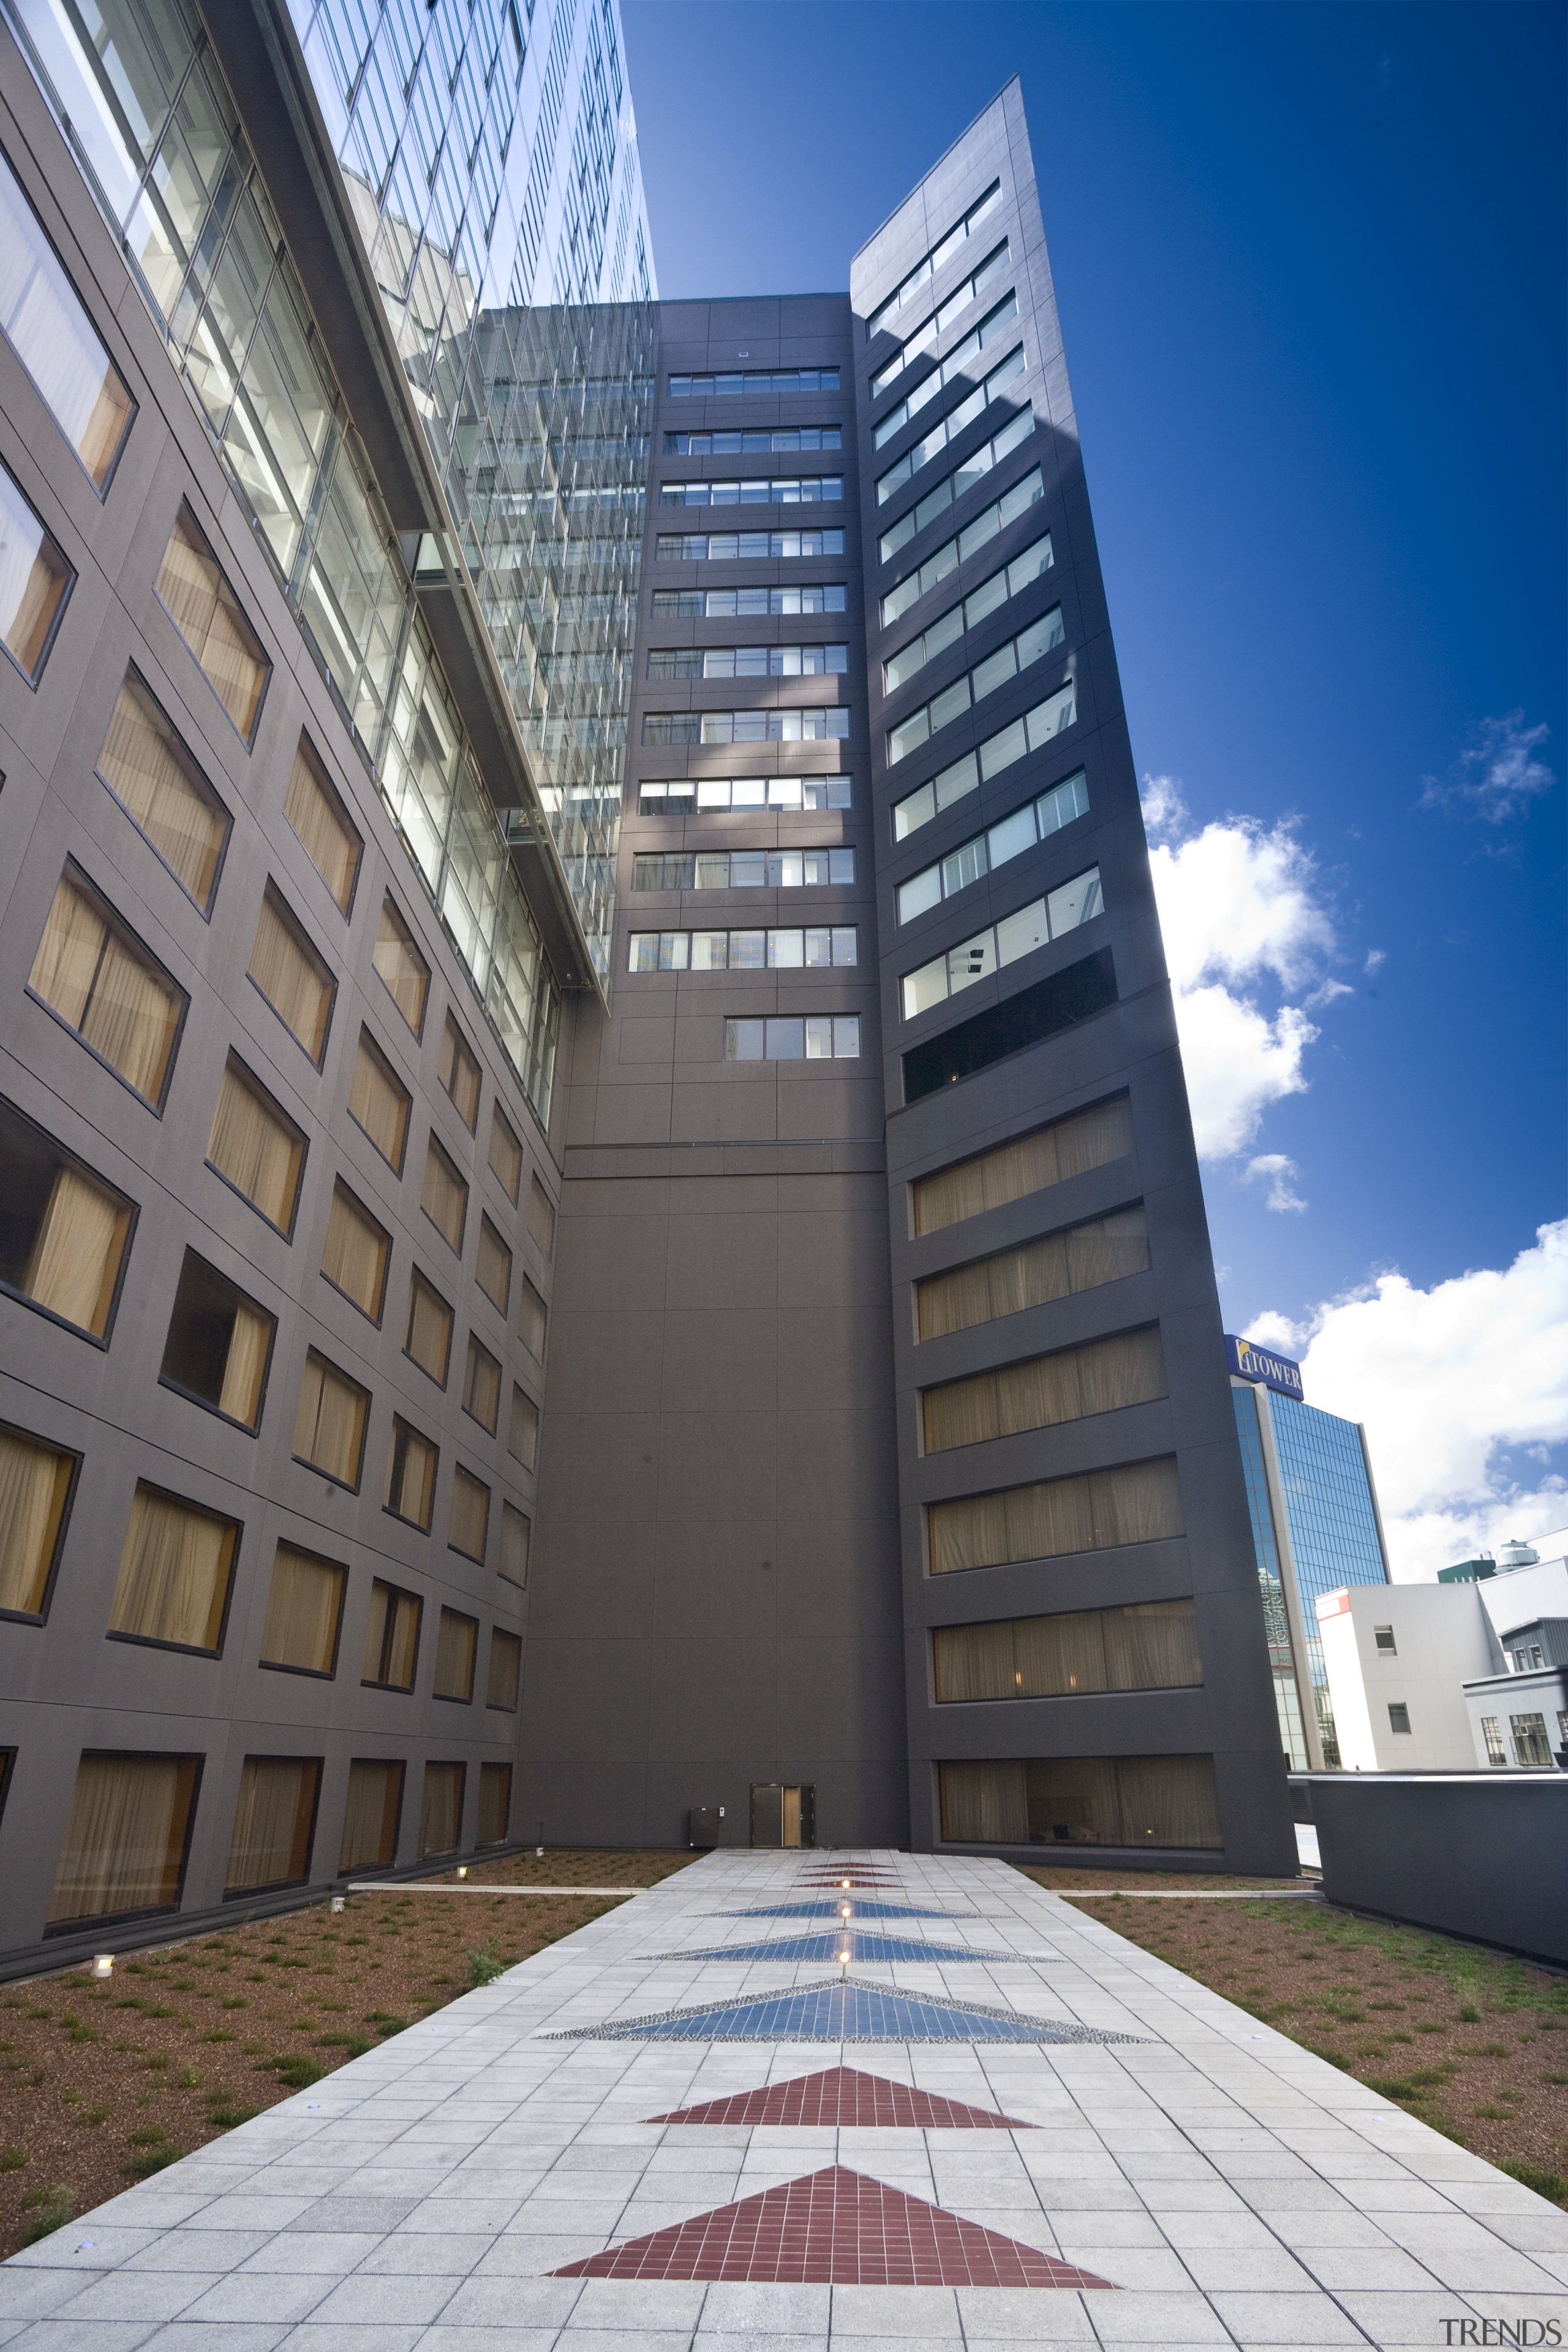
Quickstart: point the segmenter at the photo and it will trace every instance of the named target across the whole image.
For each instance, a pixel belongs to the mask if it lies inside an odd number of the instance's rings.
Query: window
[[[470,1133],[477,1131],[481,1078],[479,1064],[468,1046],[452,1015],[447,1013],[444,1030],[438,1072],[441,1083]]]
[[[1152,1328],[1108,1337],[925,1390],[921,1394],[923,1446],[928,1454],[982,1443],[1121,1409],[1169,1394],[1159,1328]]]
[[[846,553],[846,533],[842,527],[811,530],[782,531],[753,531],[722,534],[688,533],[658,535],[656,551],[658,561],[702,561],[805,560]]]
[[[438,1457],[437,1447],[395,1416],[389,1450],[384,1507],[390,1514],[428,1533],[431,1522]]]
[[[544,1357],[548,1318],[546,1303],[532,1283],[524,1276],[521,1290],[518,1337],[524,1349],[542,1364]]]
[[[416,1675],[422,1608],[418,1596],[377,1579],[373,1580],[362,1680],[367,1685],[406,1693],[413,1689]]]
[[[1037,467],[973,520],[961,532],[947,541],[896,583],[880,600],[879,617],[882,627],[889,627],[1015,520],[1044,498],[1041,470]]]
[[[515,1205],[519,1199],[523,1161],[522,1147],[511,1127],[498,1105],[493,1108],[489,1152],[489,1164],[506,1194]]]
[[[1380,1655],[1395,1656],[1397,1654],[1393,1626],[1373,1626],[1375,1651]]]
[[[725,1059],[740,1061],[770,1061],[859,1057],[860,1029],[859,1015],[819,1015],[804,1017],[729,1018],[725,1024]]]
[[[207,1163],[290,1242],[305,1156],[305,1139],[300,1131],[232,1053],[221,1086],[207,1151]]]
[[[30,687],[36,687],[41,676],[77,575],[58,542],[43,524],[8,468],[0,463],[0,644]]]
[[[931,1575],[1159,1540],[1182,1535],[1184,1529],[1174,1458],[1166,1457],[931,1504],[927,1510]]]
[[[509,1762],[483,1762],[480,1766],[476,1843],[479,1847],[503,1843],[508,1837],[511,1798],[512,1769]]]
[[[62,1545],[72,1486],[80,1456],[54,1448],[10,1427],[0,1425],[0,1616],[42,1619]]]
[[[671,780],[645,782],[639,787],[638,814],[703,814],[745,809],[778,811],[812,811],[849,808],[853,803],[852,779],[845,774],[821,777],[761,777],[747,779]]]
[[[104,497],[137,408],[63,268],[6,158],[0,156],[0,328],[100,498]]]
[[[761,478],[752,479],[666,481],[659,486],[660,506],[712,507],[763,503],[792,504],[840,501],[844,495],[842,476],[806,478]]]
[[[1034,432],[1032,403],[1025,402],[1016,415],[990,440],[981,445],[953,471],[937,480],[918,503],[894,521],[879,540],[879,560],[884,563],[960,500]]]
[[[1489,1767],[1506,1767],[1509,1761],[1498,1718],[1482,1717],[1480,1723]]]
[[[1517,1764],[1522,1768],[1552,1766],[1553,1760],[1543,1714],[1532,1712],[1510,1716],[1510,1722]]]
[[[634,890],[776,888],[840,887],[855,883],[854,848],[823,848],[789,851],[723,850],[687,853],[640,855],[634,859]]]
[[[1182,1599],[937,1629],[932,1635],[937,1702],[948,1704],[1196,1686],[1204,1683],[1194,1601]]]
[[[489,1489],[476,1476],[459,1464],[455,1469],[448,1523],[448,1548],[482,1565],[487,1551],[490,1498]]]
[[[455,1850],[459,1845],[466,1774],[462,1762],[431,1761],[425,1767],[419,1839],[419,1856]]]
[[[1222,1846],[1212,1758],[1206,1754],[942,1763],[940,1768],[942,1837],[952,1843],[1018,1844],[1065,1843],[1126,1849],[1156,1847],[1211,1850]]]
[[[908,335],[900,346],[870,379],[870,392],[874,399],[889,389],[924,352],[929,351],[963,311],[1011,267],[1010,240],[1005,236],[941,307],[933,311]],[[1016,295],[1006,314],[1009,318],[1017,315]],[[891,312],[884,305],[883,324],[891,323]],[[911,394],[911,408],[919,394]]]
[[[1050,534],[1046,533],[970,593],[928,625],[924,631],[883,662],[884,691],[889,694],[905,684],[937,656],[960,640],[1002,605],[1026,591],[1054,564]]]
[[[628,969],[632,972],[852,967],[858,963],[858,931],[855,927],[822,927],[795,929],[638,932],[629,935]]]
[[[281,1540],[277,1544],[258,1664],[271,1669],[323,1678],[335,1676],[347,1569]]]
[[[546,1261],[552,1257],[555,1234],[555,1209],[536,1174],[531,1178],[527,1219],[527,1232]]]
[[[900,309],[918,299],[927,283],[960,251],[965,241],[996,213],[1003,202],[999,181],[994,183],[932,248],[868,319],[868,338],[875,337],[895,320]]]
[[[385,898],[381,911],[373,954],[374,966],[415,1037],[421,1037],[430,979],[429,967],[415,944],[412,933],[390,898]]]
[[[421,1199],[421,1207],[455,1253],[461,1254],[468,1201],[468,1185],[433,1133],[429,1138]]]
[[[154,1642],[174,1650],[195,1650],[215,1658],[221,1649],[240,1530],[235,1522],[140,1481],[133,1496],[109,1616],[109,1633],[126,1642]]]
[[[499,1363],[471,1332],[468,1344],[462,1407],[489,1433],[494,1434],[498,1420],[501,1374]]]
[[[899,922],[908,922],[1029,849],[1089,812],[1089,795],[1082,770],[953,850],[900,886],[896,893]],[[894,809],[896,827],[900,810]]]
[[[910,1105],[1102,1012],[1117,1002],[1115,966],[1109,947],[1068,966],[902,1054],[905,1102]]]
[[[769,615],[792,617],[847,612],[847,584],[828,583],[784,587],[764,586],[726,589],[655,592],[652,601],[653,619],[724,618]]]
[[[478,1286],[504,1318],[509,1310],[513,1255],[486,1214],[482,1213],[476,1263],[476,1279]]]
[[[210,915],[219,868],[232,824],[227,811],[134,669],[126,672],[98,761],[97,773],[204,915]]]
[[[225,1885],[225,1898],[305,1882],[308,1877],[321,1773],[321,1759],[247,1757],[243,1766]]]
[[[335,1181],[321,1265],[322,1276],[376,1326],[382,1320],[392,1238],[340,1178]]]
[[[539,1408],[520,1386],[513,1386],[508,1440],[509,1452],[529,1470],[535,1468],[540,1418]]]
[[[651,679],[760,677],[820,676],[847,672],[847,645],[804,645],[655,649],[648,653],[647,675]]]
[[[442,1606],[439,1618],[432,1693],[434,1697],[468,1704],[472,1700],[479,1622],[472,1617]]]
[[[335,989],[330,967],[312,947],[270,878],[265,890],[248,967],[249,979],[319,1070],[323,1061]]]
[[[268,1370],[277,1327],[275,1318],[192,1249],[186,1248],[174,1300],[160,1370],[160,1381],[253,1433],[258,1426]]]
[[[1066,637],[1061,610],[1058,605],[888,732],[888,764],[896,764],[972,706],[1063,643]],[[1064,717],[1062,709],[1057,709],[1049,733],[1059,732],[1076,718],[1075,689],[1070,680],[1055,699],[1065,694],[1071,709]],[[927,638],[918,641],[923,661]],[[1042,740],[1047,740],[1042,720]]]
[[[1142,1203],[927,1277],[915,1285],[919,1335],[921,1341],[980,1325],[1147,1270],[1150,1263],[1146,1213]]]
[[[47,1933],[98,1919],[136,1916],[176,1907],[181,1895],[202,1761],[198,1756],[88,1751],[79,1760],[71,1809],[48,1908]]]
[[[404,1352],[443,1390],[447,1381],[454,1321],[453,1309],[416,1267],[411,1271],[409,1302]]]
[[[1098,866],[1094,866],[954,947],[901,979],[902,1017],[911,1019],[1105,912]]]
[[[108,1340],[135,1213],[132,1202],[93,1175],[8,1103],[0,1100],[0,1283],[14,1295],[102,1343]]]
[[[366,1029],[362,1029],[348,1102],[349,1112],[397,1176],[402,1174],[413,1099]]]
[[[849,709],[839,705],[779,709],[750,709],[745,710],[653,712],[644,714],[642,740],[645,746],[847,740],[850,731]]]
[[[900,490],[963,433],[985,409],[1025,373],[1026,363],[1021,343],[955,407],[938,419],[921,439],[911,443],[898,461],[877,478],[877,505],[883,506]],[[1033,404],[1026,401],[1007,429],[1014,431],[1014,438],[1006,446],[1013,450],[1034,428]],[[965,490],[991,468],[972,459],[960,471]],[[950,498],[932,507],[928,499],[922,502],[930,507],[930,520],[952,501]],[[955,485],[952,497],[963,495],[956,486],[961,476],[953,475],[947,478]],[[993,465],[997,454],[994,442],[984,446],[991,449]],[[893,532],[886,532],[880,544],[886,546]],[[996,441],[1004,439],[1004,434],[997,434]]]
[[[518,1704],[522,1644],[520,1637],[499,1627],[491,1627],[487,1696],[487,1706],[514,1712]]]
[[[502,1537],[499,1573],[504,1579],[521,1588],[526,1588],[531,1534],[531,1520],[511,1504],[502,1504]]]
[[[747,371],[736,373],[671,374],[668,379],[669,397],[724,397],[744,394],[783,394],[839,390],[839,371],[836,366],[778,371]]]
[[[53,899],[26,984],[31,992],[138,1096],[155,1110],[161,1110],[187,997],[147,949],[120,921],[74,864],[68,861]]]
[[[338,1873],[390,1867],[395,1863],[406,1766],[401,1759],[351,1759]]]
[[[183,503],[163,556],[156,583],[157,593],[247,747],[252,744],[271,665],[188,504]]]
[[[1405,1703],[1388,1703],[1388,1713],[1391,1733],[1408,1735],[1411,1731],[1411,1726],[1408,1706]]]
[[[981,352],[1007,331],[1019,314],[1016,291],[1011,289],[991,310],[973,331],[964,338],[893,407],[878,419],[873,431],[873,446],[880,450],[942,390],[963,381]],[[945,307],[944,313],[928,322],[929,333],[916,336],[899,357],[872,380],[873,395],[889,387],[921,351],[936,340],[936,333],[971,296],[965,289],[959,300]],[[958,413],[966,423],[981,411],[968,400]],[[1024,362],[1021,349],[1015,354],[1014,374],[1023,373]],[[960,428],[950,416],[943,438],[950,437]]]
[[[301,733],[284,803],[284,814],[343,915],[348,916],[352,908],[363,843],[308,738]]]
[[[836,425],[786,429],[692,433],[665,432],[664,454],[689,456],[705,456],[829,449],[841,447],[841,426]]]
[[[925,1234],[1014,1202],[1131,1153],[1133,1142],[1130,1101],[1124,1093],[1093,1105],[917,1181],[911,1187],[915,1234]]]
[[[313,1467],[336,1483],[356,1492],[360,1485],[369,1400],[368,1392],[311,1349],[307,1352],[292,1446],[293,1457]]]

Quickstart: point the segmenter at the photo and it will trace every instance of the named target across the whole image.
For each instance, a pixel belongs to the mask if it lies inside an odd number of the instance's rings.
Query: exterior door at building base
[[[752,1847],[784,1848],[812,1847],[815,1842],[815,1787],[772,1784],[752,1784],[751,1805],[751,1843]]]

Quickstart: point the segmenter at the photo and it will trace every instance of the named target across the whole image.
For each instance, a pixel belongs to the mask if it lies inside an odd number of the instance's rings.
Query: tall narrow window
[[[499,1573],[504,1579],[521,1588],[526,1588],[531,1536],[531,1522],[525,1515],[510,1503],[504,1503],[502,1513],[502,1529]]]
[[[72,1805],[48,1909],[47,1932],[90,1920],[139,1915],[174,1907],[180,1899],[202,1759],[192,1755],[119,1753],[84,1750],[78,1766]]]
[[[344,916],[351,912],[363,843],[308,738],[301,734],[284,802],[284,814]]]
[[[300,1180],[305,1166],[305,1139],[289,1117],[232,1053],[218,1093],[206,1162],[289,1241],[294,1239],[294,1213],[300,1202]]]
[[[367,1685],[401,1692],[412,1691],[416,1676],[422,1605],[417,1596],[376,1579],[373,1583],[362,1680]]]
[[[367,1029],[362,1029],[348,1101],[349,1113],[397,1175],[402,1176],[412,1098]]]
[[[42,1617],[60,1549],[78,1455],[46,1445],[18,1431],[0,1425],[0,1616]]]
[[[173,1308],[159,1375],[162,1382],[252,1432],[258,1426],[277,1319],[193,1250],[186,1249]]]
[[[238,1532],[237,1524],[142,1482],[136,1487],[109,1618],[108,1633],[124,1639],[158,1643],[215,1655],[220,1649],[231,1587]]]
[[[445,1606],[440,1610],[432,1690],[433,1696],[467,1704],[472,1700],[477,1647],[478,1620]]]
[[[320,1069],[325,1050],[335,989],[330,968],[309,940],[270,879],[265,890],[248,967],[248,977],[316,1066]]]
[[[446,1387],[454,1321],[453,1310],[416,1267],[411,1274],[408,1318],[404,1351],[439,1386]]]
[[[163,968],[120,921],[76,867],[68,862],[53,899],[29,975],[28,988],[145,1102],[161,1110],[186,996]]]
[[[512,1768],[509,1762],[486,1762],[480,1764],[476,1844],[483,1846],[503,1843],[508,1837],[512,1788]]]
[[[492,1627],[489,1664],[487,1706],[514,1712],[518,1705],[522,1646],[521,1637],[500,1627]]]
[[[379,1325],[383,1311],[392,1238],[339,1177],[334,1183],[321,1269],[324,1278],[353,1302],[373,1323]]]
[[[481,1564],[486,1554],[490,1501],[489,1488],[460,1465],[456,1466],[448,1524],[448,1548]]]
[[[421,1200],[423,1210],[455,1253],[461,1255],[468,1202],[468,1184],[433,1133],[429,1138]]]
[[[501,1374],[500,1363],[480,1343],[475,1334],[469,1339],[463,1395],[463,1408],[490,1434],[494,1434],[499,1416]]]
[[[439,1065],[440,1081],[471,1134],[477,1128],[481,1083],[480,1066],[466,1042],[452,1014],[448,1013],[445,1024]]]
[[[281,1540],[276,1549],[258,1664],[270,1669],[330,1679],[335,1675],[347,1568],[325,1559]]]
[[[157,593],[246,745],[252,744],[271,665],[188,504],[182,504],[158,573]]]
[[[523,1161],[522,1147],[498,1103],[493,1108],[489,1150],[489,1165],[510,1199],[516,1204],[519,1199]]]
[[[422,1034],[430,978],[429,966],[415,944],[413,935],[390,898],[386,898],[381,909],[373,955],[374,966],[412,1033],[418,1038]]]
[[[459,1761],[432,1761],[426,1765],[422,1799],[419,1846],[420,1855],[454,1851],[459,1845],[466,1774],[466,1767]]]
[[[135,404],[6,159],[0,155],[0,328],[101,499],[135,415]]]
[[[293,1456],[354,1492],[360,1485],[369,1401],[368,1392],[312,1349],[307,1352],[293,1442]]]
[[[524,1276],[521,1294],[518,1336],[523,1347],[542,1364],[544,1359],[548,1316],[545,1301],[531,1282]]]
[[[395,1417],[389,1451],[384,1508],[393,1515],[427,1533],[431,1523],[438,1454],[437,1447],[399,1418]]]
[[[245,1759],[235,1817],[225,1887],[226,1897],[301,1883],[308,1877],[321,1769],[321,1759],[253,1757]]]
[[[121,686],[96,769],[100,777],[202,912],[210,915],[220,864],[231,828],[229,814],[183,741],[136,672],[130,668]]]
[[[539,1425],[539,1408],[520,1387],[514,1385],[508,1440],[509,1451],[528,1469],[534,1469],[536,1463]]]
[[[481,1215],[476,1266],[476,1279],[479,1287],[503,1318],[508,1313],[513,1255],[488,1216]]]
[[[95,1339],[107,1341],[134,1213],[132,1203],[92,1175],[14,1107],[0,1100],[0,1286]]]
[[[339,1863],[340,1874],[357,1870],[390,1867],[395,1861],[405,1769],[403,1760],[353,1759],[351,1763]]]
[[[915,1233],[923,1234],[1013,1202],[1131,1152],[1134,1145],[1129,1098],[1122,1094],[919,1181],[912,1187]]]
[[[527,1220],[528,1233],[547,1262],[552,1256],[555,1234],[555,1210],[538,1177],[531,1178]]]
[[[0,645],[28,683],[35,688],[43,672],[57,629],[77,576],[60,547],[36,513],[8,469],[0,463]]]

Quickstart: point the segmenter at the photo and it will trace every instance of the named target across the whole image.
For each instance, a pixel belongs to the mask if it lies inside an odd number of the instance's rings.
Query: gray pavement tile
[[[126,2259],[123,2267],[129,2272],[191,2271],[220,2273],[237,2268],[242,2262],[266,2245],[273,2233],[261,2231],[208,2231],[182,2228],[161,2234]]]
[[[178,2317],[217,2281],[211,2274],[189,2273],[138,2273],[122,2271],[88,2284],[60,2309],[58,2315],[73,2319],[134,2320],[163,2321]]]
[[[832,2288],[831,2332],[834,2336],[876,2336],[941,2339],[954,2339],[961,2336],[956,2294],[952,2288],[918,2286],[868,2287],[847,2285]]]
[[[11,2256],[6,2268],[17,2270],[46,2269],[109,2270],[133,2257],[142,2249],[156,2242],[158,2234],[154,2230],[99,2226],[90,2213]]]
[[[84,2269],[31,2270],[7,2263],[0,2268],[0,2319],[23,2321],[52,2313],[102,2275]]]
[[[1229,2344],[1232,2339],[1207,2300],[1199,2294],[1144,2293],[1131,2290],[1112,2296],[1098,2293],[1084,2296],[1102,2347],[1159,2346],[1162,2352],[1171,2352],[1171,2347],[1205,2347]]]
[[[1333,2293],[1347,2288],[1424,2292],[1437,2284],[1430,2269],[1415,2257],[1387,2243],[1373,2247],[1319,2247],[1300,2250],[1302,2263],[1319,2285]]]
[[[331,2286],[310,2315],[318,2324],[343,2322],[366,2326],[383,2321],[407,2324],[419,2320],[429,2321],[440,2316],[464,2282],[458,2276],[369,2276],[357,2273]]]
[[[831,2290],[827,2285],[800,2284],[760,2284],[718,2282],[710,2285],[701,2308],[700,2333],[704,2339],[713,2333],[725,2332],[736,2337],[793,2336],[816,2341],[826,2337],[830,2321]]]
[[[418,2352],[549,2352],[559,2339],[556,2328],[470,2326],[439,2322],[417,2335]],[[331,2352],[339,2352],[339,2338],[334,2335]],[[293,2352],[297,2339],[290,2338],[289,2352]]]
[[[1347,2289],[1338,2291],[1335,2300],[1379,2347],[1420,2347],[1426,2352],[1446,2344],[1442,2321],[1478,2317],[1473,2308],[1447,2291],[1437,2287],[1428,2292]]]
[[[1363,2341],[1360,2329],[1327,2295],[1316,2293],[1242,2293],[1218,2292],[1211,2297],[1215,2313],[1239,2342],[1250,2346],[1312,2345],[1321,2352],[1340,2345],[1358,2345]]]
[[[136,2352],[158,2328],[158,2322],[138,2321],[119,2322],[91,2319],[74,2320],[48,2317],[29,2322],[10,2341],[21,2352]]]
[[[1096,2335],[1082,2296],[1074,2292],[1061,2291],[1046,2294],[1022,2294],[1016,2291],[966,2287],[956,2290],[966,2352],[975,2352],[982,2344],[1047,2343],[1092,2344]],[[1098,2294],[1094,2298],[1097,2309],[1103,2310],[1106,2298]]]
[[[184,2315],[186,2319],[211,2322],[299,2320],[309,2316],[332,2289],[334,2280],[313,2273],[299,2277],[246,2272],[235,2273],[213,2285]]]
[[[286,2352],[413,2352],[427,2344],[428,2336],[423,2323],[365,2325],[319,2324],[309,2319],[286,2333],[281,2341]],[[510,2342],[494,2347],[494,2352],[513,2352]]]
[[[236,2275],[302,2274],[329,2277],[344,2275],[354,2269],[384,2242],[374,2233],[288,2231],[275,2235],[236,2268]]]
[[[416,2200],[405,2198],[373,2198],[346,2193],[330,2195],[301,2203],[291,2220],[281,2226],[286,2230],[317,2234],[342,2232],[379,2236],[398,2228],[412,2210]]]

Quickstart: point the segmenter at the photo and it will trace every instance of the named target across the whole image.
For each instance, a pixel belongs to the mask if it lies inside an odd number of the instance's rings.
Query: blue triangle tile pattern
[[[773,1918],[837,1918],[843,1896],[835,1899],[712,1914],[711,1916],[766,1919]],[[946,1921],[978,1916],[974,1912],[953,1914],[928,1909],[851,1898],[852,1914],[855,1918],[922,1918]]]
[[[1050,1960],[1055,1956],[989,1951],[866,1932],[852,1926],[766,1943],[714,1947],[676,1953],[650,1954],[642,1957],[669,1961],[777,1962],[785,1963],[836,1961],[847,1948],[854,1959],[873,1963],[902,1961],[980,1964],[1022,1960]]]
[[[797,1988],[775,1995],[710,2003],[580,2026],[540,2037],[548,2040],[612,2040],[633,2039],[761,2042],[1030,2042],[1037,2044],[1125,2044],[1142,2041],[1144,2037],[1090,2028],[1065,2019],[1038,2019],[978,2003],[959,2003],[846,1979]]]

